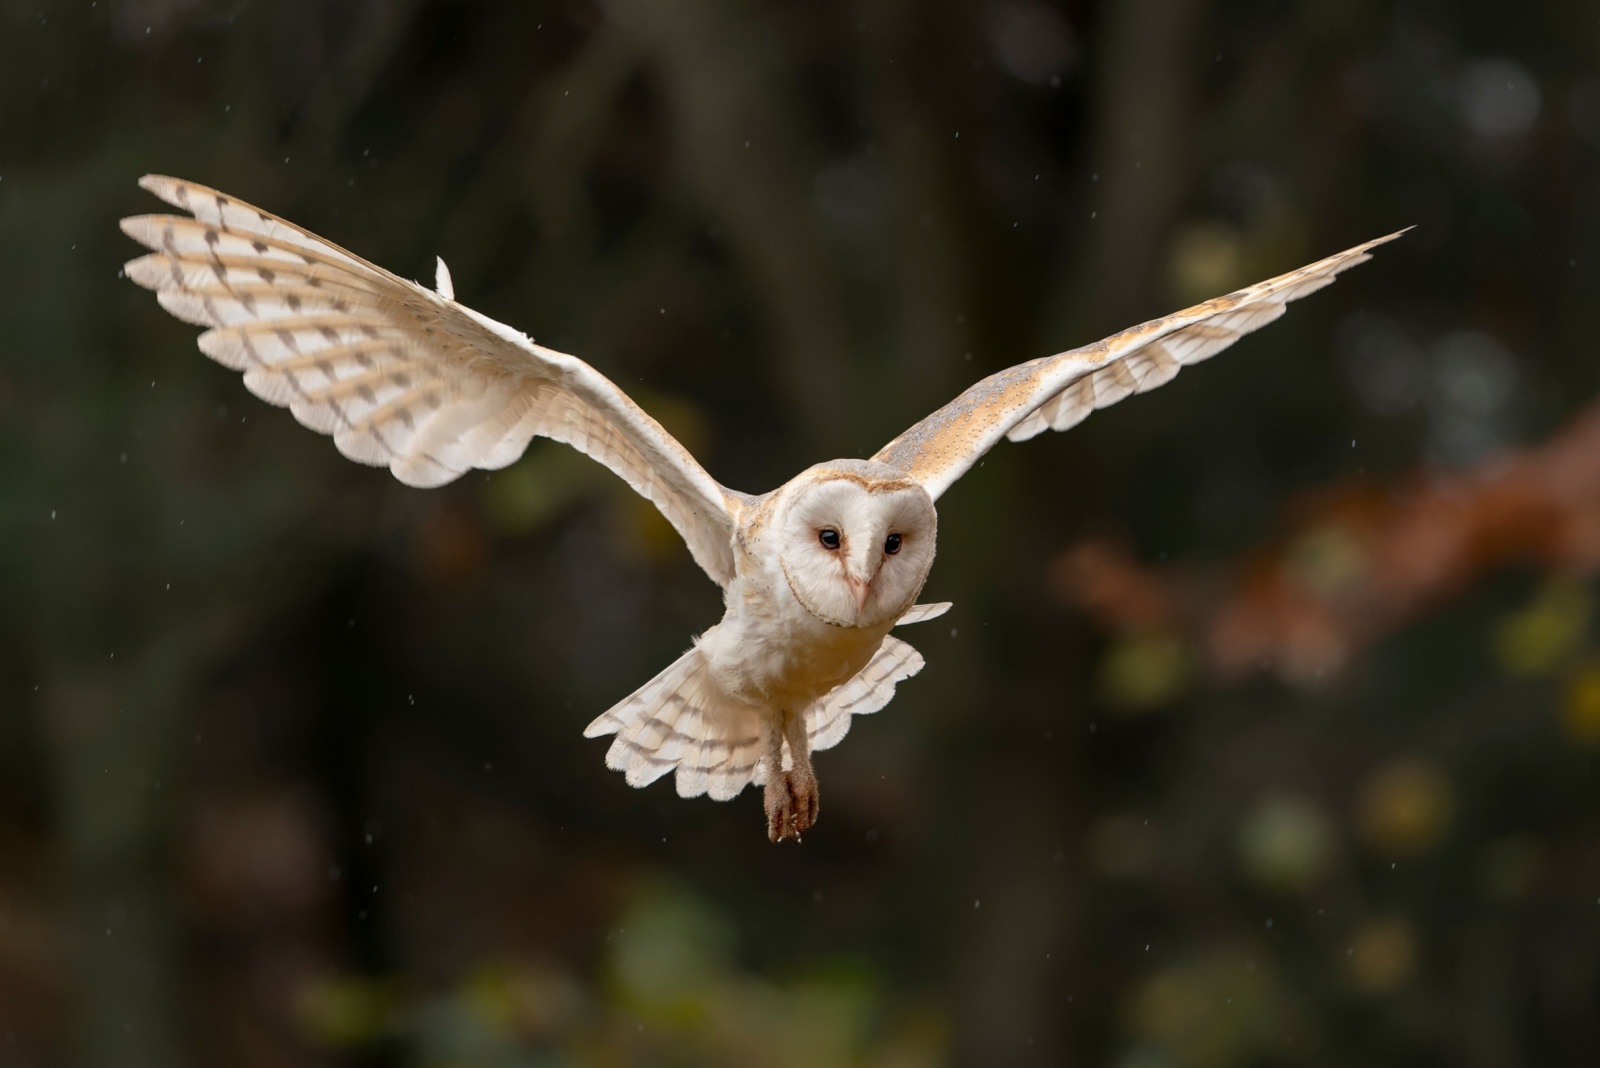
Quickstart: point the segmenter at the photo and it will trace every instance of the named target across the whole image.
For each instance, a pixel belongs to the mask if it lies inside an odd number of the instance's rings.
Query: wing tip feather
[[[125,262],[122,269],[125,277],[139,286],[153,291],[157,291],[172,280],[171,270],[166,257],[154,251]]]
[[[145,235],[152,221],[163,217],[149,212],[121,218],[118,223],[119,228],[125,235],[134,240],[149,247],[155,248]]]
[[[586,738],[596,738],[614,734],[624,725],[608,711],[597,717],[584,728],[582,736]]]
[[[140,177],[137,183],[139,187],[167,203],[184,210],[189,210],[187,195],[189,188],[196,188],[193,183],[167,175],[149,173]]]
[[[1365,241],[1328,257],[1312,265],[1310,269],[1336,264],[1338,273],[1346,269],[1368,262],[1372,258],[1371,250],[1395,240],[1414,229],[1416,225],[1412,224],[1385,235]],[[1302,267],[1302,272],[1309,269]]]

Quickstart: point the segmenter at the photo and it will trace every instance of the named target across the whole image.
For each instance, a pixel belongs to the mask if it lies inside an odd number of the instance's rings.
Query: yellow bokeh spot
[[[1355,806],[1355,823],[1362,840],[1371,848],[1384,856],[1399,857],[1415,856],[1433,845],[1449,823],[1453,804],[1451,788],[1447,778],[1438,768],[1424,762],[1407,760],[1390,764],[1369,777],[1358,790]]]
[[[1562,708],[1562,729],[1570,739],[1583,745],[1600,745],[1600,663],[1590,663],[1579,672],[1568,685]]]
[[[1285,994],[1285,985],[1276,978],[1272,960],[1262,947],[1239,944],[1215,947],[1155,971],[1138,983],[1121,1007],[1124,1030],[1141,1045],[1143,1054],[1131,1064],[1141,1066],[1172,1065],[1184,1068],[1216,1068],[1261,1063],[1281,1043],[1284,1032],[1305,1033],[1303,1016]]]
[[[1110,706],[1127,713],[1144,713],[1175,700],[1187,688],[1193,673],[1193,658],[1187,644],[1178,638],[1166,635],[1143,635],[1119,640],[1106,653],[1100,665],[1098,682],[1100,693]]]
[[[1494,646],[1498,661],[1509,674],[1524,676],[1548,675],[1571,659],[1586,638],[1592,607],[1592,599],[1586,586],[1564,580],[1547,583],[1527,606],[1503,619],[1495,631]]]
[[[1333,824],[1321,807],[1306,799],[1289,795],[1275,795],[1263,799],[1247,814],[1239,827],[1237,844],[1244,871],[1256,882],[1269,889],[1299,892],[1309,887],[1325,874],[1334,858],[1335,836]]]
[[[1377,994],[1391,993],[1404,987],[1416,974],[1419,953],[1416,934],[1411,924],[1403,918],[1389,917],[1369,920],[1357,928],[1347,949],[1348,972],[1353,985],[1363,992]]]
[[[294,998],[295,1016],[303,1030],[318,1042],[334,1047],[353,1047],[371,1042],[384,1033],[397,1000],[395,983],[352,976],[317,979],[300,987]]]
[[[1186,302],[1203,300],[1236,289],[1243,275],[1243,254],[1241,236],[1232,226],[1218,220],[1202,220],[1186,224],[1175,234],[1170,251],[1169,268],[1173,285],[1180,299]]]

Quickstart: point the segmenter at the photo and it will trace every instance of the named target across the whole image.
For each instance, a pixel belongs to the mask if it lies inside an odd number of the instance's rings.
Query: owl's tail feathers
[[[759,713],[723,694],[711,678],[699,647],[692,649],[628,697],[587,725],[585,737],[616,736],[606,756],[607,767],[623,772],[630,786],[643,787],[675,770],[677,794],[686,798],[706,794],[717,801],[731,799],[750,783],[764,784],[768,770],[763,759]],[[852,716],[876,712],[892,699],[897,683],[921,670],[926,661],[910,644],[889,636],[863,670],[806,711],[809,748],[814,751],[834,747],[848,732]],[[784,759],[786,769],[792,759],[785,746]]]
[[[676,792],[685,798],[708,794],[715,800],[731,799],[753,780],[764,781],[764,771],[756,778],[762,754],[758,714],[724,695],[711,678],[699,647],[690,650],[628,697],[587,725],[585,737],[616,736],[606,756],[607,767],[623,772],[630,786],[643,787],[676,770]]]
[[[919,672],[925,664],[924,658],[909,644],[893,637],[886,637],[876,654],[860,672],[814,705],[807,713],[808,744],[813,751],[830,748],[842,740],[849,730],[852,717],[877,712],[893,698],[897,683]]]

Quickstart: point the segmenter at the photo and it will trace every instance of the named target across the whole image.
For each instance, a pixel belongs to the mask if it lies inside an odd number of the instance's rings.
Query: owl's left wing
[[[132,281],[155,291],[162,306],[182,320],[211,328],[198,338],[203,353],[243,374],[246,387],[267,401],[289,408],[300,423],[333,437],[343,455],[363,463],[388,467],[401,482],[420,487],[443,485],[472,468],[497,469],[517,460],[535,435],[565,442],[611,469],[658,508],[683,537],[697,563],[722,587],[735,576],[731,534],[741,499],[713,480],[689,452],[618,387],[581,359],[534,344],[527,336],[455,302],[441,261],[437,292],[394,275],[291,223],[198,184],[151,175],[139,185],[194,216],[148,215],[122,219],[123,232],[153,250],[124,268]]]
[[[1003,437],[1022,442],[1048,429],[1065,430],[1077,424],[1092,411],[1166,383],[1184,366],[1202,361],[1282,315],[1288,303],[1330,284],[1341,271],[1370,259],[1369,250],[1401,235],[1404,230],[1357,246],[1291,272],[1127,330],[1090,345],[1009,368],[984,379],[886,445],[872,459],[907,471],[936,499]]]

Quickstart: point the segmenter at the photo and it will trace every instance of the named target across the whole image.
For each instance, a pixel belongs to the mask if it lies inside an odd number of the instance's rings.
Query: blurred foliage
[[[1384,0],[1040,1],[481,0],[40,0],[0,6],[0,1058],[3,1066],[1103,1064],[1140,1068],[1372,1065],[1589,1065],[1600,1040],[1600,658],[1592,611],[1600,560],[1600,375],[1587,322],[1600,278],[1600,26],[1588,4]],[[596,363],[734,486],[759,493],[827,456],[863,456],[985,372],[1068,347],[1411,223],[1411,234],[1233,351],[1064,435],[999,448],[941,501],[941,557],[926,592],[957,607],[916,642],[929,667],[821,761],[825,818],[800,849],[771,848],[752,796],[723,806],[625,787],[579,730],[716,619],[718,599],[655,511],[581,456],[540,443],[516,466],[424,494],[354,465],[195,352],[194,335],[118,274],[135,251],[115,220],[158,207],[133,184],[147,170],[183,175],[262,204],[406,276],[429,278],[442,254],[464,302]]]
[[[734,941],[723,919],[683,886],[646,882],[617,918],[619,926],[607,936],[601,989],[594,989],[553,961],[484,961],[452,987],[428,991],[408,989],[404,978],[325,977],[302,986],[296,999],[299,1027],[324,1046],[356,1052],[401,1038],[418,1051],[418,1063],[440,1066],[674,1063],[744,1065],[884,1064],[908,1067],[936,1063],[946,1038],[929,1012],[889,1014],[877,982],[844,962],[781,983],[755,976],[737,966]]]
[[[1265,890],[1304,892],[1321,880],[1332,866],[1336,832],[1333,823],[1320,807],[1308,800],[1291,795],[1269,795],[1256,803],[1240,822],[1238,832],[1240,858],[1246,873]]]

